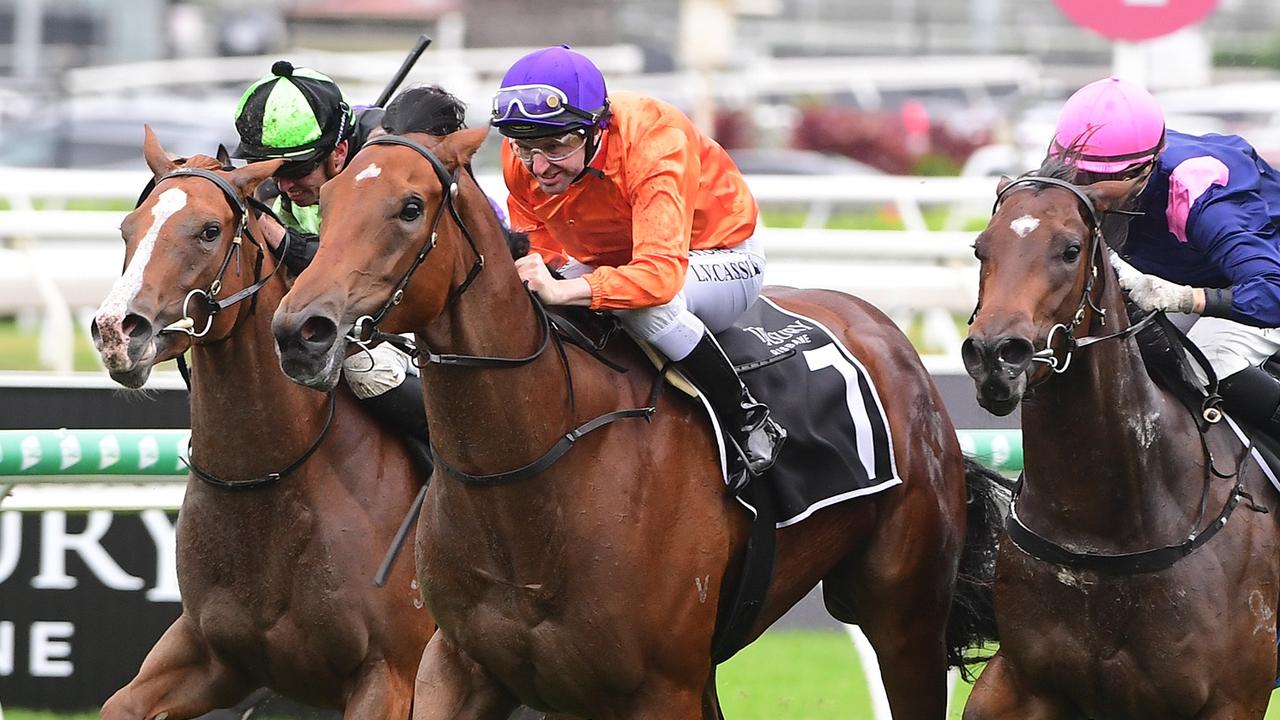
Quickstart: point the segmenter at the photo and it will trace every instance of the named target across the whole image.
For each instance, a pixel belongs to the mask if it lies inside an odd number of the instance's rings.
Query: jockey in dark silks
[[[1280,349],[1280,187],[1280,177],[1245,140],[1233,135],[1189,135],[1165,129],[1162,108],[1144,88],[1117,78],[1108,78],[1083,87],[1065,103],[1050,154],[1075,160],[1081,184],[1103,180],[1136,177],[1149,171],[1150,176],[1136,203],[1141,215],[1130,219],[1117,266],[1119,278],[1133,302],[1144,309],[1198,314],[1187,335],[1204,353],[1220,381],[1219,391],[1230,413],[1280,439],[1280,382],[1260,366]]]

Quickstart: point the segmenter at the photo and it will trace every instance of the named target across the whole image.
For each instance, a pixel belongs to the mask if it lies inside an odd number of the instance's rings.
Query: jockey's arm
[[[295,275],[300,274],[310,263],[314,257],[319,244],[319,237],[294,228],[287,228],[269,216],[265,215],[260,219],[259,226],[266,242],[272,251],[279,254],[286,234],[290,240],[281,259],[284,265]]]
[[[1194,247],[1198,247],[1220,268],[1232,284],[1226,289],[1198,289],[1208,296],[1202,314],[1227,318],[1244,324],[1268,328],[1280,327],[1280,234],[1271,221],[1266,203],[1257,192],[1238,190],[1228,196],[1210,198],[1192,210],[1187,225],[1188,242]]]
[[[686,134],[676,127],[664,126],[651,129],[636,146],[635,156],[627,159],[627,189],[631,211],[632,258],[620,267],[600,267],[584,276],[590,288],[590,306],[594,309],[637,309],[667,304],[684,287],[702,166],[697,148]]]

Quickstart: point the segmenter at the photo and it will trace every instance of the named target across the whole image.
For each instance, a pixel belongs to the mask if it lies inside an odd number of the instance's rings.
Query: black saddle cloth
[[[787,429],[788,437],[774,466],[759,480],[777,503],[777,527],[784,527],[799,522],[817,510],[850,499],[875,493],[901,483],[896,467],[889,426],[874,384],[862,363],[818,321],[784,309],[763,296],[729,329],[716,336],[756,398],[769,406],[775,419]]]

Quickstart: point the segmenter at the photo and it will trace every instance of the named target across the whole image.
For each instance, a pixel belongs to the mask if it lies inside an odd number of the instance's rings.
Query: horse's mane
[[[175,159],[176,164],[184,167],[188,167],[212,170],[222,170],[226,169],[221,162],[214,158],[209,156],[197,154],[187,158],[179,158]]]
[[[1091,174],[1080,170],[1077,166],[1088,140],[1087,135],[1083,134],[1078,137],[1058,155],[1047,154],[1039,168],[1027,174],[1027,177],[1046,177],[1078,184],[1083,183],[1087,185],[1096,180]],[[1131,218],[1127,215],[1115,213],[1106,213],[1101,216],[1103,237],[1108,246],[1118,251],[1124,247]],[[1036,183],[1036,188],[1042,188],[1048,185]]]

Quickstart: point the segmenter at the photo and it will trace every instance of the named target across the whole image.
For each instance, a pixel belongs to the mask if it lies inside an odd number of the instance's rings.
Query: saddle
[[[754,396],[768,405],[777,421],[788,429],[788,438],[774,466],[733,496],[752,517],[752,530],[737,590],[718,623],[713,653],[716,663],[724,661],[741,649],[764,601],[771,579],[776,529],[799,523],[824,507],[887,490],[902,483],[897,473],[890,430],[874,381],[858,359],[820,322],[781,307],[763,296],[729,328],[716,337]],[[615,316],[568,308],[548,309],[554,328],[561,337],[621,371],[602,352],[621,327]],[[663,376],[663,382],[700,401],[717,436],[722,479],[729,485],[725,436],[713,411],[694,386],[656,350],[639,339],[634,340]]]

